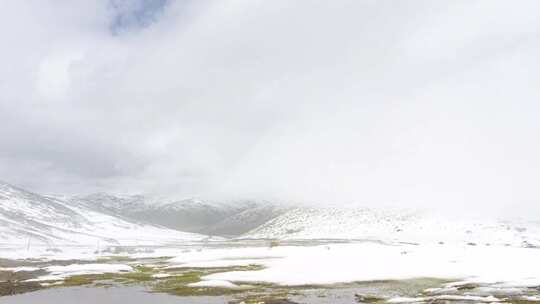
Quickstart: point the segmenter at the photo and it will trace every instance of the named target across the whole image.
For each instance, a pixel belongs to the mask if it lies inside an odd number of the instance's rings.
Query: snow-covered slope
[[[57,198],[43,196],[17,188],[5,183],[0,183],[0,243],[13,245],[30,243],[35,244],[46,244],[51,246],[72,245],[96,245],[96,243],[129,245],[134,244],[160,244],[182,242],[188,240],[199,240],[205,236],[178,231],[157,226],[138,223],[90,209],[81,204],[69,203]]]
[[[247,238],[309,239],[361,239],[378,240],[386,242],[402,242],[428,244],[446,243],[476,245],[506,245],[530,247],[540,246],[540,223],[526,222],[468,219],[438,215],[434,213],[414,210],[353,208],[296,208],[243,235]]]
[[[131,195],[121,196],[102,193],[90,194],[92,195],[77,196],[70,199],[71,205],[80,205],[93,210],[134,221],[159,225],[178,230],[221,236],[232,236],[239,235],[257,227],[285,211],[285,208],[272,203],[247,200],[229,201],[222,202],[203,200],[194,198],[175,200],[148,197],[140,195]]]
[[[200,230],[200,232],[208,235],[229,236],[237,236],[256,228],[265,223],[286,212],[287,208],[285,206],[264,202],[251,203],[247,208],[222,219]]]

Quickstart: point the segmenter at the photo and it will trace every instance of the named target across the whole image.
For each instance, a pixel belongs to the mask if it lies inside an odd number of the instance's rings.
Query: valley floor
[[[89,293],[105,299],[99,302],[128,300],[132,303],[141,303],[139,299],[160,299],[161,303],[273,303],[357,303],[362,302],[395,303],[540,303],[540,272],[539,265],[540,249],[505,246],[467,245],[448,245],[444,244],[422,245],[362,241],[298,240],[294,241],[245,240],[233,241],[195,242],[175,247],[114,247],[101,249],[77,247],[50,252],[33,249],[0,247],[0,299],[0,303],[65,303],[57,300],[64,295],[66,299]],[[132,301],[134,291],[142,296]]]

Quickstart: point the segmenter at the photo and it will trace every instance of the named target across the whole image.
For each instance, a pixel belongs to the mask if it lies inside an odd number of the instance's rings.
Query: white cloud
[[[305,201],[377,204],[480,206],[532,205],[540,196],[534,184],[540,168],[537,118],[539,67],[536,55],[540,49],[537,2],[476,1],[398,3],[383,1],[235,1],[169,1],[152,21],[119,33],[111,29],[119,13],[106,2],[10,2],[1,14],[5,24],[0,32],[10,47],[1,51],[0,89],[0,118],[3,122],[0,156],[7,161],[0,162],[2,179],[53,191],[133,190],[210,195],[260,196]],[[40,183],[30,179],[28,172],[18,173],[13,163],[28,164],[34,162],[45,163],[49,166],[35,166],[33,175],[45,177]]]

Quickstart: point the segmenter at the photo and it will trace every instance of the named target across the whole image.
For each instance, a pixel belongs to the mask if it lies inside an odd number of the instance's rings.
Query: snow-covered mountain
[[[505,245],[531,247],[540,246],[540,223],[520,221],[507,221],[472,218],[465,219],[454,216],[445,216],[431,212],[414,210],[357,208],[296,208],[279,216],[244,235],[245,238],[309,239],[365,239],[396,243],[442,244],[447,243],[470,245]]]
[[[87,208],[118,217],[133,221],[159,225],[173,229],[211,235],[226,236],[234,236],[242,234],[263,224],[269,220],[285,212],[286,208],[269,202],[246,200],[228,201],[222,202],[202,200],[194,198],[178,200],[174,200],[148,197],[141,195],[126,195],[122,196],[103,193],[97,193],[88,195],[72,197],[69,201],[73,205],[81,205]]]
[[[227,236],[238,236],[243,234],[264,224],[287,211],[287,207],[285,206],[261,202],[248,204],[248,207],[238,212],[220,220],[213,224],[206,227],[199,232],[210,235]]]
[[[139,195],[131,196],[115,196],[107,194],[95,194],[68,198],[55,196],[45,196],[29,192],[0,182],[0,244],[24,244],[28,242],[50,244],[95,244],[99,242],[114,244],[162,244],[204,239],[203,235],[236,236],[243,238],[288,239],[364,239],[395,243],[489,245],[504,245],[534,247],[540,246],[540,223],[520,221],[507,221],[451,217],[419,210],[328,207],[322,208],[291,208],[267,202],[251,201],[221,202],[205,201],[198,199],[170,200],[154,199]]]
[[[0,183],[0,243],[13,245],[30,243],[35,244],[45,244],[49,246],[74,245],[95,245],[96,243],[129,245],[134,244],[163,244],[183,242],[187,240],[200,240],[206,236],[174,230],[163,227],[135,222],[109,214],[102,213],[95,209],[88,208],[83,204],[76,204],[58,198],[32,193],[5,183]]]

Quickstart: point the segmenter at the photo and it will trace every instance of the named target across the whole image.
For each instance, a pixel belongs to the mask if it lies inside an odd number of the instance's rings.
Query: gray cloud
[[[110,24],[110,29],[113,34],[118,35],[125,33],[127,31],[139,30],[149,26],[158,21],[166,7],[168,3],[168,0],[110,0],[109,7],[112,11],[112,20]]]
[[[504,208],[510,204],[533,208],[540,197],[535,182],[540,171],[539,116],[539,37],[538,2],[474,1],[433,2],[357,1],[188,1],[132,2],[104,1],[8,1],[0,16],[2,40],[0,82],[0,177],[41,191],[84,192],[97,190],[154,192],[193,195],[269,197],[308,202],[421,205]]]

